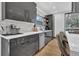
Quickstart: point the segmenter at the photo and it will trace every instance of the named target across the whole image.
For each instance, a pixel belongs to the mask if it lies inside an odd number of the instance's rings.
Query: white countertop
[[[10,39],[19,38],[20,37],[32,35],[37,34],[48,32],[51,32],[53,30],[44,30],[46,31],[42,31],[32,32],[28,32],[20,34],[14,35],[5,36],[1,35],[0,36],[1,37],[9,40]]]
[[[79,30],[79,27],[69,27],[65,29],[76,30],[74,29]]]

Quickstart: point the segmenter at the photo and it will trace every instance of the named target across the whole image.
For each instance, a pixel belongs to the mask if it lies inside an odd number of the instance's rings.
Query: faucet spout
[[[1,25],[1,27],[4,32],[4,29]]]

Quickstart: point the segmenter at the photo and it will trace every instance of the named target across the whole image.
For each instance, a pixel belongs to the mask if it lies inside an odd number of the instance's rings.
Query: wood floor
[[[36,52],[35,56],[61,56],[61,53],[58,46],[57,39],[54,39],[52,40],[41,50],[37,53]]]

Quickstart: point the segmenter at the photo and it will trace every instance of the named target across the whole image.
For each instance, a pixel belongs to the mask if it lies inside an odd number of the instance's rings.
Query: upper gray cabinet
[[[79,2],[72,2],[72,12],[77,12],[75,13],[79,12]]]
[[[1,14],[2,10],[1,8],[2,6],[1,1],[0,3],[0,21],[2,18],[2,12]]]
[[[7,19],[11,19],[20,21],[33,22],[34,20],[35,18],[36,20],[36,11],[37,13],[36,8],[36,4],[33,2],[5,2],[5,18]]]

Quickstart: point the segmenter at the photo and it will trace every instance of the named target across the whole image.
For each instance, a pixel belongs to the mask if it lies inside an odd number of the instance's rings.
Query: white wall
[[[54,31],[54,35],[55,37],[57,33],[58,34],[60,31],[64,31],[64,13],[59,13],[61,14],[54,14],[54,24],[55,22],[54,30],[55,32]]]

